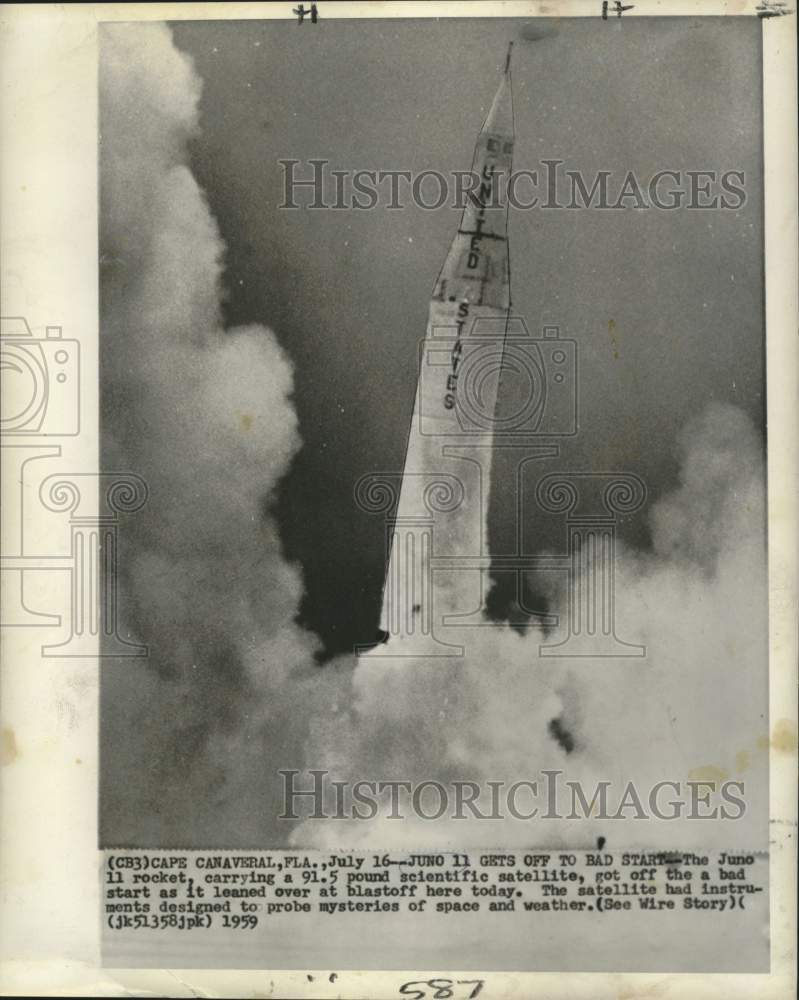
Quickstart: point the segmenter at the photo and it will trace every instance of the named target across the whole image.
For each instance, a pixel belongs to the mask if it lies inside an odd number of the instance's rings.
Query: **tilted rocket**
[[[511,170],[514,136],[509,49],[504,73],[490,110],[476,141],[471,173],[477,184],[469,193],[460,226],[453,240],[436,284],[430,306],[428,337],[432,327],[453,322],[457,325],[472,314],[472,308],[486,307],[506,315],[510,307],[510,282],[507,234],[507,187]]]
[[[383,597],[381,629],[389,635],[385,655],[427,655],[435,644],[428,641],[431,630],[433,575],[430,560],[433,545],[437,554],[468,557],[485,555],[486,516],[491,448],[504,339],[510,308],[510,277],[507,231],[507,188],[511,170],[514,136],[509,47],[503,77],[476,142],[472,166],[471,186],[460,224],[433,289],[425,338],[422,344],[418,384],[397,508],[389,536],[390,551]],[[448,572],[435,573],[435,617],[470,610],[463,606],[463,584]],[[472,613],[480,614],[479,597],[474,597]],[[457,603],[453,597],[456,582],[460,591]],[[473,585],[476,574],[467,574]]]

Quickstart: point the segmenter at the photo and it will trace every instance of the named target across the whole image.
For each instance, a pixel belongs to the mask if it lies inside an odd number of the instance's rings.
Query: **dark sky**
[[[517,133],[514,168],[541,169],[541,160],[557,158],[588,175],[612,170],[612,190],[631,169],[644,185],[657,170],[744,170],[747,202],[739,211],[510,211],[513,306],[533,330],[552,323],[579,343],[580,436],[564,444],[560,459],[529,466],[532,488],[539,471],[621,469],[642,475],[653,498],[676,484],[676,433],[712,399],[737,403],[763,424],[762,166],[760,137],[761,25],[756,18],[557,19],[541,41],[525,42],[524,19],[321,21],[316,25],[272,21],[183,23],[172,25],[177,46],[192,56],[204,84],[200,134],[192,144],[192,166],[228,245],[226,322],[271,325],[295,364],[295,399],[304,445],[280,490],[277,513],[286,554],[303,566],[306,593],[301,616],[334,653],[371,638],[376,625],[383,570],[383,524],[355,508],[352,485],[365,472],[401,469],[415,389],[416,344],[424,334],[429,295],[459,218],[457,210],[287,211],[278,208],[282,193],[281,159],[327,158],[335,169],[468,170],[475,138],[499,80],[508,40],[517,39],[512,68]],[[498,552],[512,545],[513,521],[507,469],[496,463],[492,501],[492,546]],[[551,525],[539,519],[524,526],[527,551],[561,544]],[[647,545],[644,513],[623,527],[629,541]]]

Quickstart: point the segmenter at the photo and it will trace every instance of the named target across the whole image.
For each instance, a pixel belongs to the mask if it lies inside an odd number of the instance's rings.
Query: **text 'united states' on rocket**
[[[511,173],[514,137],[509,48],[504,73],[476,143],[472,165],[472,185],[459,226],[434,287],[420,360],[419,377],[396,514],[388,535],[389,552],[380,628],[389,636],[386,644],[371,651],[380,655],[430,655],[436,643],[432,641],[433,579],[429,564],[434,543],[436,555],[478,557],[486,555],[486,519],[491,446],[503,348],[511,302],[506,199],[502,198]],[[485,572],[476,573],[435,572],[435,617],[468,611],[480,612]],[[464,602],[464,575],[475,592]]]

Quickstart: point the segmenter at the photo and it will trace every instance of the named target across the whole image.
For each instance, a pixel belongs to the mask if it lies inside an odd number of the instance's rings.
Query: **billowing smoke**
[[[563,781],[580,781],[589,802],[600,780],[614,783],[608,799],[614,812],[629,781],[635,782],[646,812],[648,791],[659,781],[743,780],[747,813],[741,820],[717,822],[711,832],[708,820],[532,820],[459,819],[403,823],[385,818],[351,823],[308,821],[295,834],[295,842],[334,845],[495,846],[499,844],[593,847],[601,836],[611,845],[667,848],[762,843],[767,790],[766,689],[767,628],[764,473],[761,441],[747,417],[736,407],[713,404],[685,429],[681,440],[682,480],[678,488],[654,505],[650,515],[653,552],[617,551],[617,629],[620,639],[647,647],[644,658],[539,659],[540,634],[487,629],[460,636],[468,651],[462,660],[361,660],[354,675],[351,731],[360,734],[338,760],[329,753],[341,724],[322,730],[310,766],[337,767],[336,777],[481,782],[539,780],[539,798],[519,794],[515,804],[522,815],[538,804],[540,817],[547,809],[545,769],[561,769]],[[435,792],[422,800],[425,813],[435,814],[439,800]],[[565,591],[551,588],[552,607],[565,609]],[[657,804],[668,815],[667,801],[681,797],[668,788]],[[568,815],[573,801],[565,788],[558,808]],[[492,812],[487,792],[479,801],[480,813]],[[622,815],[635,816],[633,804]]]
[[[103,838],[108,842],[192,843],[197,839],[233,844],[258,843],[272,836],[277,804],[271,800],[274,768],[297,760],[304,738],[300,671],[313,677],[313,693],[325,687],[311,663],[316,639],[293,624],[302,588],[299,572],[283,558],[274,522],[264,508],[300,444],[293,405],[291,365],[270,330],[256,326],[225,330],[222,324],[224,246],[204,196],[188,167],[187,142],[197,126],[201,84],[188,59],[177,51],[166,25],[107,26],[103,33],[101,72],[103,463],[106,470],[131,470],[143,476],[150,486],[150,502],[124,527],[122,611],[133,637],[150,645],[150,660],[119,660],[106,668],[103,686]]]
[[[342,659],[320,668],[314,664],[315,637],[293,624],[302,592],[301,574],[283,555],[269,500],[300,445],[289,361],[270,330],[257,326],[225,330],[221,316],[225,249],[207,203],[188,166],[187,142],[198,125],[199,80],[163,25],[105,26],[101,49],[103,467],[142,474],[152,489],[148,505],[126,523],[122,540],[122,610],[131,638],[150,645],[149,660],[117,660],[103,667],[102,840],[111,845],[270,846],[286,844],[292,825],[275,819],[282,810],[277,768],[326,768],[334,779],[516,781],[559,767],[569,779],[642,782],[713,775],[745,778],[751,817],[765,794],[766,622],[762,444],[741,411],[716,405],[684,432],[682,483],[651,510],[652,553],[618,552],[618,631],[625,640],[648,646],[644,660],[541,660],[541,634],[493,627],[469,631],[464,659]],[[684,846],[708,841],[706,824],[510,823],[402,823],[380,818],[374,822],[306,821],[292,835],[294,844],[593,844],[594,839]],[[726,826],[725,843],[753,843],[749,822]],[[564,593],[551,589],[552,607],[562,611]]]

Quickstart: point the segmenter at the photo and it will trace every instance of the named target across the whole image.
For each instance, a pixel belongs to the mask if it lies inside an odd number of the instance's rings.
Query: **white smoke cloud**
[[[225,246],[188,164],[187,142],[198,126],[199,79],[164,25],[106,25],[101,50],[104,467],[141,473],[153,489],[149,504],[126,525],[121,556],[125,576],[122,605],[131,634],[152,647],[149,662],[120,660],[104,668],[102,834],[105,844],[268,846],[287,842],[274,774],[278,767],[322,767],[339,779],[520,780],[552,767],[582,781],[685,779],[698,772],[746,778],[751,818],[766,793],[765,753],[758,742],[765,732],[766,622],[762,447],[746,416],[731,407],[713,407],[684,435],[683,483],[652,510],[653,553],[619,552],[618,634],[648,647],[646,660],[540,660],[540,634],[493,628],[469,631],[464,659],[339,660],[320,669],[313,662],[316,639],[293,623],[303,589],[299,571],[285,560],[267,502],[301,444],[292,402],[292,368],[271,331],[259,325],[225,331],[221,316]],[[292,834],[302,845],[591,844],[599,834],[609,842],[688,847],[709,837],[704,823],[648,825],[568,823],[401,823],[384,819],[370,823],[306,822]],[[753,843],[749,822],[725,827],[726,843]],[[571,753],[554,739],[549,726],[556,717],[571,736]],[[563,593],[552,591],[553,604],[562,609]]]
[[[292,367],[270,330],[257,326],[224,330],[220,309],[225,248],[203,194],[188,167],[187,140],[197,128],[201,85],[188,58],[176,49],[166,25],[112,25],[104,28],[101,66],[104,444],[104,467],[137,471],[150,484],[151,500],[124,535],[125,608],[129,627],[151,647],[150,663],[123,660],[109,668],[104,678],[104,837],[110,841],[189,842],[196,838],[235,843],[260,843],[278,811],[260,788],[278,763],[270,757],[281,747],[289,759],[302,738],[302,720],[289,724],[296,692],[288,699],[288,676],[297,669],[311,673],[315,638],[292,624],[302,591],[300,575],[284,558],[273,520],[263,508],[301,443],[292,402]]]
[[[387,818],[349,823],[308,821],[294,834],[295,844],[438,847],[517,845],[593,847],[600,835],[612,846],[680,848],[764,844],[763,818],[767,816],[766,685],[767,628],[764,473],[761,442],[746,414],[734,407],[713,404],[683,432],[681,484],[650,511],[654,551],[644,554],[622,549],[617,552],[617,633],[621,639],[647,647],[644,659],[539,659],[540,634],[487,629],[458,637],[468,648],[460,662],[362,659],[355,672],[352,728],[360,740],[337,764],[336,778],[503,781],[540,780],[539,812],[545,812],[543,769],[562,769],[564,780],[582,781],[588,801],[599,780],[614,782],[609,802],[617,804],[628,781],[634,781],[645,804],[648,789],[661,780],[744,780],[748,813],[737,822],[676,821],[472,820],[398,822]],[[334,733],[322,732],[311,766],[324,766]],[[572,746],[569,752],[553,738],[549,724],[557,717]],[[564,611],[565,593],[552,587],[553,608]],[[525,812],[534,803],[521,795],[517,807]],[[668,791],[658,801],[666,809]],[[572,801],[564,794],[565,812]]]

